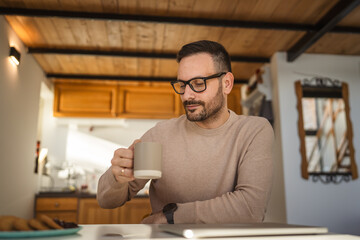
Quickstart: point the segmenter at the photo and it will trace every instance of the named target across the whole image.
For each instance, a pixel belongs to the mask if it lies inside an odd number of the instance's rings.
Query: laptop
[[[182,236],[186,238],[194,238],[217,237],[228,237],[251,236],[269,236],[292,235],[301,235],[320,234],[324,234],[328,233],[328,229],[324,227],[307,226],[286,224],[278,223],[250,223],[246,224],[165,224],[159,225],[159,229],[162,231]]]

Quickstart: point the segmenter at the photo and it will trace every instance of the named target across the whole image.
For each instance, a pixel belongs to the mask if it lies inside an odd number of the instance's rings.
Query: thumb
[[[141,142],[141,140],[140,139],[136,139],[132,144],[131,147],[130,145],[128,149],[133,150],[134,150],[134,147],[136,143]]]

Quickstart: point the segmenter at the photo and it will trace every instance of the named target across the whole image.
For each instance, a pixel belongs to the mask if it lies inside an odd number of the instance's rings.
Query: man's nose
[[[187,100],[188,99],[194,99],[195,95],[195,93],[190,87],[190,85],[186,85],[185,88],[183,96],[182,94],[183,99]]]

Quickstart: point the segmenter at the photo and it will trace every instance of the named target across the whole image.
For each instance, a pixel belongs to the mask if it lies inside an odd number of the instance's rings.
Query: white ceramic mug
[[[161,173],[162,153],[162,144],[155,142],[140,142],[135,144],[134,151],[134,177],[140,179],[156,179],[161,178],[162,172]]]

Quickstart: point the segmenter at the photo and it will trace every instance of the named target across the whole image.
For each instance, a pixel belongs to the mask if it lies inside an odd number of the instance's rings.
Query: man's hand
[[[140,142],[139,138],[133,142],[133,143],[128,149],[124,148],[120,148],[115,151],[111,163],[112,164],[111,169],[112,173],[117,181],[121,183],[131,181],[135,179],[133,174],[134,152],[134,147],[136,143]]]
[[[153,214],[143,219],[141,223],[144,224],[167,224],[167,220],[165,216],[162,212],[158,212],[158,213]]]

